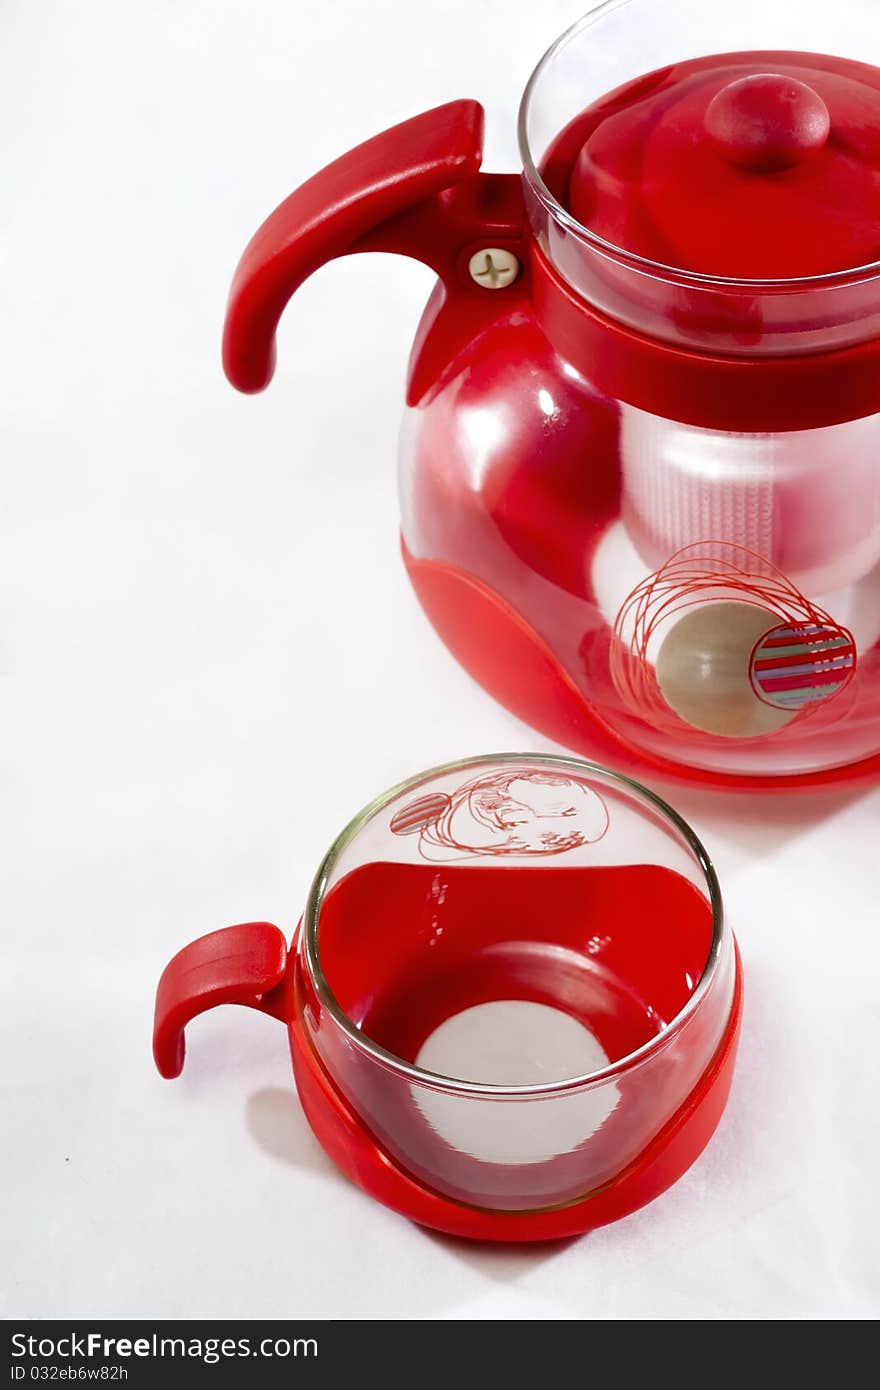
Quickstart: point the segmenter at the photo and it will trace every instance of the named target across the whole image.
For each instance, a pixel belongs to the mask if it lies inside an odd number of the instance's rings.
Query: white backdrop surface
[[[302,179],[358,140],[435,103],[470,94],[487,106],[487,169],[516,168],[514,129],[519,92],[537,55],[578,13],[577,0],[376,0],[365,2],[5,0],[0,21],[2,603],[2,1145],[0,1149],[0,1313],[7,1317],[680,1318],[872,1318],[880,1311],[877,1187],[880,792],[759,800],[677,790],[673,797],[713,852],[746,964],[747,1000],[740,1064],[729,1109],[711,1147],[678,1187],[648,1209],[582,1240],[541,1250],[477,1248],[423,1232],[371,1202],[341,1178],[317,1146],[296,1103],[282,1029],[248,1010],[217,1011],[192,1025],[185,1075],[170,1086],[151,1069],[150,1032],[154,985],[165,960],[188,939],[228,923],[264,917],[292,929],[319,857],[338,828],[374,793],[418,768],[482,750],[550,748],[480,692],[444,651],[418,609],[398,560],[394,452],[406,354],[432,277],[421,265],[377,257],[337,262],[304,287],[281,327],[278,377],[267,395],[245,400],[225,385],[217,355],[229,274],[257,222]]]

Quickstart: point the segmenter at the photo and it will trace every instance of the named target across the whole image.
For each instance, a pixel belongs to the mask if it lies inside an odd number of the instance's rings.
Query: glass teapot
[[[482,108],[458,100],[407,121],[343,156],[292,194],[264,223],[245,251],[232,284],[224,335],[224,370],[238,389],[259,392],[272,378],[276,323],[297,286],[330,258],[359,251],[391,251],[421,259],[439,275],[412,348],[400,458],[403,560],[426,613],[457,658],[501,702],[545,734],[589,756],[709,783],[749,786],[801,785],[880,775],[880,67],[880,29],[873,0],[807,15],[749,0],[724,13],[697,0],[613,0],[596,8],[552,45],[527,84],[519,119],[524,175],[481,173]]]

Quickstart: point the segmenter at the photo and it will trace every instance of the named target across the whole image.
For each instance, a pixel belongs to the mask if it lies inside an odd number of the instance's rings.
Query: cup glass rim
[[[320,864],[311,885],[302,920],[300,954],[317,999],[352,1045],[361,1053],[404,1080],[432,1090],[464,1096],[512,1100],[558,1096],[604,1085],[649,1062],[671,1043],[702,1004],[716,975],[728,940],[717,873],[705,847],[686,820],[655,792],[628,776],[588,760],[556,754],[506,753],[480,755],[448,762],[413,775],[380,794],[353,817],[334,840]],[[486,765],[522,764],[567,770],[573,774],[602,780],[635,796],[669,823],[692,854],[702,872],[712,916],[712,937],[703,970],[687,1001],[661,1032],[633,1051],[602,1068],[580,1076],[520,1087],[469,1081],[432,1072],[400,1058],[369,1038],[346,1013],[335,997],[322,968],[318,946],[318,932],[322,903],[339,858],[377,814],[400,797],[437,777]]]

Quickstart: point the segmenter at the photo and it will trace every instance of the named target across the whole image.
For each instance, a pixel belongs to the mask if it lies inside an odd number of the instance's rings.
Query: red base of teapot
[[[596,714],[551,650],[530,625],[492,587],[448,564],[414,557],[401,540],[404,563],[420,603],[441,639],[468,673],[508,710],[544,735],[582,755],[639,776],[740,791],[787,791],[880,781],[880,754],[833,768],[787,775],[739,774],[689,766],[659,757],[618,737]]]
[[[726,1105],[732,1080],[742,1014],[742,968],[737,950],[735,984],[729,1020],[715,1056],[688,1098],[641,1154],[613,1180],[577,1201],[558,1208],[519,1212],[495,1211],[463,1205],[430,1190],[405,1173],[372,1137],[333,1084],[311,1045],[298,1011],[293,1011],[289,1029],[294,1071],[300,1100],[313,1132],[332,1161],[354,1183],[378,1201],[419,1224],[458,1237],[481,1241],[524,1243],[571,1238],[624,1217],[658,1197],[691,1167],[712,1137]]]

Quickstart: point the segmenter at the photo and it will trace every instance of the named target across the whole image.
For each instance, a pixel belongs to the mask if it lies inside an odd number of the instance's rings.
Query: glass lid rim
[[[302,952],[310,982],[319,1000],[356,1048],[386,1069],[425,1088],[464,1096],[514,1100],[558,1096],[600,1086],[638,1067],[664,1050],[698,1009],[716,975],[727,935],[720,886],[715,868],[703,844],[686,820],[663,798],[636,780],[596,762],[562,754],[504,752],[477,755],[444,763],[411,776],[382,793],[361,809],[334,839],[312,881],[302,919]],[[712,937],[703,970],[688,999],[663,1030],[634,1051],[598,1070],[553,1082],[517,1086],[469,1081],[426,1070],[395,1055],[365,1035],[339,1004],[324,973],[318,949],[318,927],[321,908],[332,872],[343,852],[383,809],[412,789],[446,774],[492,764],[535,764],[595,775],[630,792],[659,812],[685,842],[704,875],[712,917]]]
[[[544,181],[533,156],[528,131],[530,109],[538,84],[556,55],[584,30],[590,28],[606,14],[637,2],[637,0],[600,0],[551,43],[532,70],[521,96],[517,121],[517,139],[525,177],[532,191],[552,218],[580,240],[589,244],[602,255],[624,263],[634,270],[655,279],[711,288],[774,291],[805,292],[813,288],[830,289],[880,275],[880,258],[862,265],[800,277],[740,277],[703,273],[657,261],[615,244],[581,223],[556,199]]]

